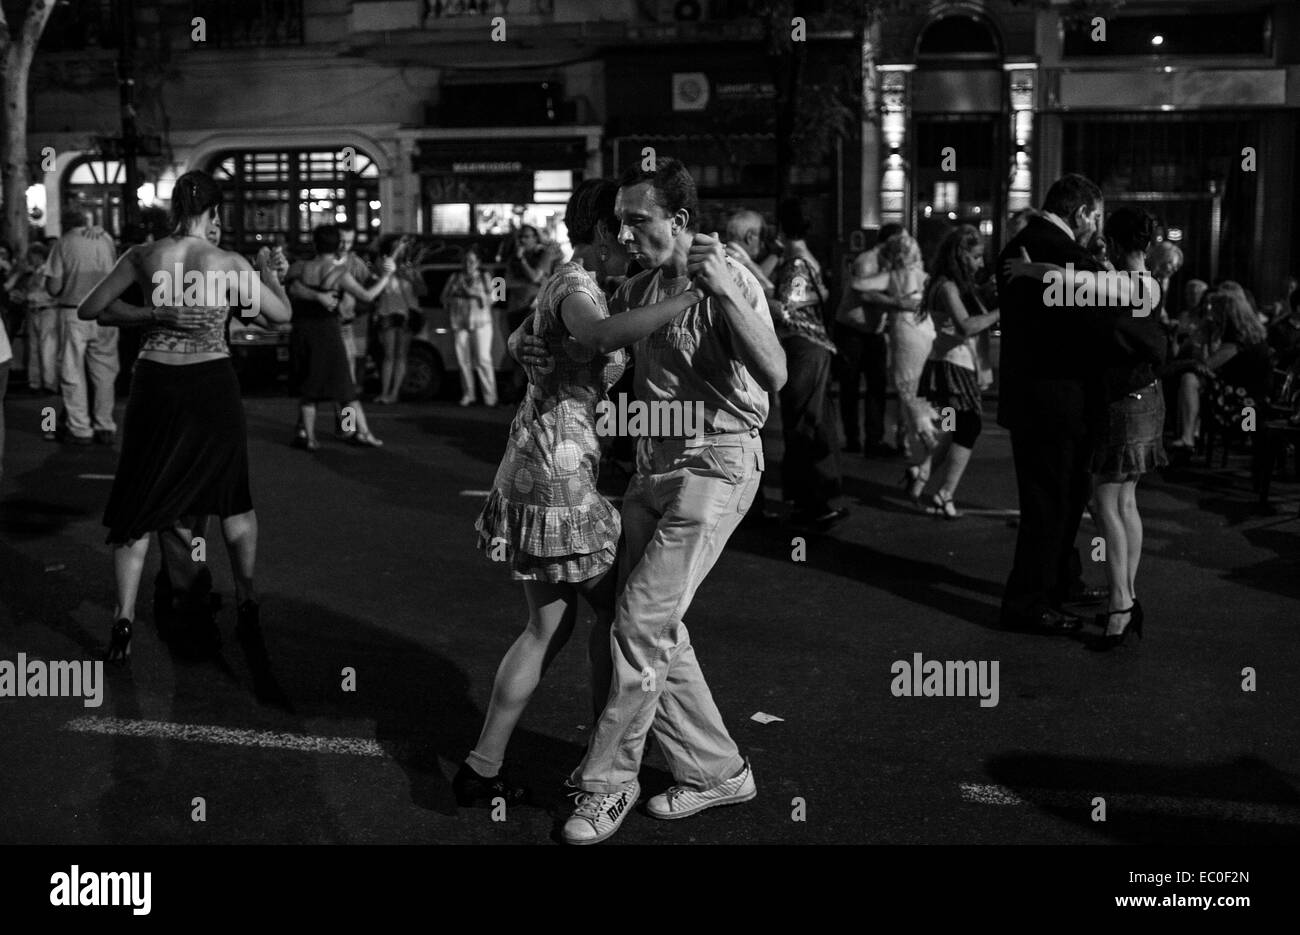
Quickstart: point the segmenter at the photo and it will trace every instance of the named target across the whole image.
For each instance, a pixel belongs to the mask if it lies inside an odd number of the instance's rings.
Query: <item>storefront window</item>
[[[328,223],[357,229],[357,243],[364,244],[379,232],[381,203],[378,198],[378,166],[368,154],[349,146],[340,150],[234,151],[216,156],[209,171],[228,191],[223,213],[224,246],[250,254],[263,244],[282,241],[292,249],[309,250],[313,228]]]

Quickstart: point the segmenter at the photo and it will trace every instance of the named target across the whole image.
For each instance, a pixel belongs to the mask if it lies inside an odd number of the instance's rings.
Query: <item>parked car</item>
[[[491,277],[504,276],[505,263],[495,261],[503,239],[499,236],[418,236],[412,255],[418,259],[418,269],[429,292],[421,301],[422,325],[412,338],[402,396],[407,399],[420,401],[437,398],[444,393],[459,392],[459,373],[448,311],[439,304],[442,291],[449,277],[461,269],[465,250],[471,245],[479,246],[482,269]],[[504,302],[493,306],[494,331],[492,354],[495,368],[499,374],[511,367],[505,345],[508,334]],[[378,343],[372,340],[371,347],[378,348]]]

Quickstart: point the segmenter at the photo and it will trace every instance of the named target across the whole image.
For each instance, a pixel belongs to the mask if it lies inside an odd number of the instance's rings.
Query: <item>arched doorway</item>
[[[122,188],[125,176],[123,163],[116,160],[108,160],[95,156],[84,156],[70,163],[64,171],[60,185],[62,212],[79,211],[91,215],[93,224],[104,228],[115,237],[121,234],[123,221],[122,202]]]
[[[910,99],[912,119],[910,163],[913,169],[912,227],[928,260],[944,235],[957,224],[971,224],[983,234],[986,254],[993,255],[1005,206],[1007,136],[1002,43],[994,23],[969,4],[942,13],[922,29],[917,38]]]

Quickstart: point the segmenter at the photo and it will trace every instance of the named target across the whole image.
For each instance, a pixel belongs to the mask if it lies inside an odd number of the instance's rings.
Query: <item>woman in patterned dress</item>
[[[482,734],[452,783],[459,804],[489,806],[499,796],[511,805],[524,800],[525,790],[509,785],[500,772],[508,740],[544,670],[573,633],[580,594],[598,616],[589,641],[593,711],[598,714],[607,699],[612,671],[608,632],[614,616],[614,573],[621,526],[617,510],[597,490],[599,451],[596,407],[626,366],[623,348],[663,327],[703,298],[695,288],[658,304],[610,317],[600,282],[625,274],[628,258],[617,238],[620,224],[614,210],[617,183],[590,179],[575,191],[566,208],[566,222],[574,251],[572,260],[557,267],[539,293],[531,331],[546,341],[554,365],[546,372],[530,367],[528,388],[510,430],[510,437],[488,501],[476,523],[480,546],[491,559],[508,563],[513,580],[523,581],[529,612],[527,624],[499,665]]]

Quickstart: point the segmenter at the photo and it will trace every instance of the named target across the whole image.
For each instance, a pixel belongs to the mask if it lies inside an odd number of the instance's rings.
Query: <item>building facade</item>
[[[117,232],[121,222],[120,102],[117,72],[124,14],[134,16],[136,120],[144,143],[142,201],[165,205],[176,175],[194,167],[214,172],[235,194],[223,219],[228,245],[245,251],[275,239],[303,247],[313,226],[330,220],[356,227],[363,241],[382,229],[442,234],[496,234],[530,222],[563,242],[562,204],[582,178],[616,174],[649,152],[682,158],[699,182],[707,229],[741,205],[772,215],[779,193],[801,197],[813,223],[812,246],[828,255],[860,246],[882,221],[901,221],[931,247],[953,222],[972,222],[995,248],[1012,212],[1039,203],[1048,183],[1064,171],[1082,171],[1101,184],[1109,207],[1132,203],[1150,208],[1187,256],[1186,276],[1241,279],[1265,301],[1300,264],[1296,238],[1300,28],[1295,4],[1250,0],[1069,3],[1064,0],[938,0],[798,3],[797,46],[781,42],[785,21],[753,15],[780,5],[718,0],[84,0],[57,8],[33,68],[30,145],[34,205],[43,202],[47,233],[57,232],[61,207],[80,205]]]
[[[1239,280],[1263,302],[1282,298],[1287,275],[1300,267],[1296,218],[1300,200],[1294,181],[1300,170],[1296,138],[1300,88],[1300,9],[1293,3],[1225,2],[1032,3],[1004,1],[917,4],[925,13],[884,17],[873,35],[881,111],[881,138],[865,147],[863,165],[868,184],[878,180],[878,199],[864,199],[864,222],[901,221],[931,245],[949,223],[977,224],[991,249],[1003,243],[1002,231],[1011,213],[1040,202],[1048,184],[1065,172],[1081,172],[1100,184],[1108,211],[1125,204],[1150,210],[1186,258],[1180,279]]]

